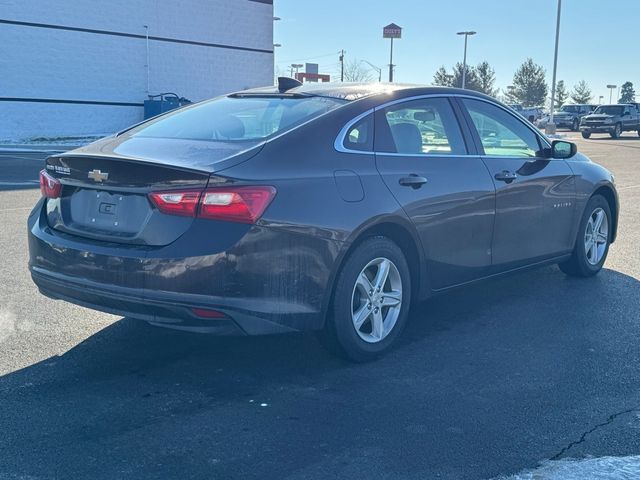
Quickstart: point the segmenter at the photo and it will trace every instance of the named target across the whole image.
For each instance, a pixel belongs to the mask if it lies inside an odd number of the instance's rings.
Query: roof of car
[[[401,91],[411,91],[416,94],[458,94],[463,93],[466,95],[485,96],[477,92],[448,87],[441,87],[413,84],[391,83],[338,83],[330,82],[328,83],[304,83],[303,85],[288,89],[284,92],[280,91],[277,86],[257,88],[238,92],[239,94],[254,95],[304,95],[328,97],[342,99],[350,101],[375,95],[381,95]]]

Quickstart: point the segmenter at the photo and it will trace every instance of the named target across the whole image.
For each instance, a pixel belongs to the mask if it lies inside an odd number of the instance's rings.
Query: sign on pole
[[[397,25],[393,23],[391,23],[383,28],[383,38],[396,38],[400,39],[401,37],[402,28]]]
[[[402,28],[395,24],[391,23],[383,28],[383,38],[390,38],[390,51],[389,74],[389,82],[393,82],[393,70],[394,66],[393,61],[393,39],[401,39]]]

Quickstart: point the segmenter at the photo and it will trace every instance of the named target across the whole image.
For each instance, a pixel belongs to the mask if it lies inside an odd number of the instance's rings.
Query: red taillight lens
[[[62,186],[61,182],[57,179],[49,175],[45,170],[41,170],[39,177],[40,188],[41,192],[44,197],[53,199],[60,197]]]
[[[198,191],[172,191],[151,193],[150,198],[160,211],[167,214],[179,215],[252,224],[259,219],[276,194],[276,188],[269,186],[248,186],[244,187],[219,187]]]
[[[216,310],[196,308],[191,308],[192,313],[199,317],[204,318],[219,318],[217,319],[228,318],[225,314]]]
[[[152,201],[161,212],[168,214],[194,217],[196,215],[199,198],[202,192],[192,190],[180,192],[174,191],[153,193],[149,194]]]
[[[261,186],[255,187],[218,188],[205,190],[200,201],[200,206],[198,217],[253,224],[258,220],[272,200],[276,193],[275,188],[268,186]]]

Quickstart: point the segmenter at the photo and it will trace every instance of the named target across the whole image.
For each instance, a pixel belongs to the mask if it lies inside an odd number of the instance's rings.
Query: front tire
[[[589,139],[591,137],[591,133],[586,131],[582,131],[582,138],[587,139]]]
[[[612,219],[610,206],[605,198],[600,195],[595,195],[588,202],[579,226],[578,235],[571,258],[565,262],[559,264],[560,269],[566,274],[571,276],[588,277],[597,274],[602,268],[608,254],[612,229]]]
[[[386,237],[375,237],[366,240],[356,247],[346,260],[336,281],[332,304],[324,329],[320,335],[321,342],[332,351],[354,362],[363,362],[373,360],[389,351],[406,325],[411,299],[411,279],[408,264],[400,248]]]
[[[620,137],[621,133],[621,126],[620,124],[616,124],[614,128],[614,131],[610,133],[611,138],[616,139]]]

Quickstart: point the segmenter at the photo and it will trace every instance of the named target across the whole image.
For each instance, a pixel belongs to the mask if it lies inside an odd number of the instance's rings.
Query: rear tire
[[[614,131],[610,133],[611,138],[616,139],[620,137],[621,133],[621,126],[620,124],[616,124],[614,128]]]
[[[606,199],[600,195],[594,195],[587,204],[580,223],[577,237],[571,259],[559,264],[559,268],[566,274],[571,276],[588,277],[597,274],[602,268],[608,254],[612,232],[612,220],[610,207]]]
[[[589,139],[591,137],[591,133],[586,131],[583,131],[581,134],[584,139]]]
[[[333,298],[324,330],[318,334],[321,343],[331,351],[351,361],[364,362],[373,360],[389,351],[406,325],[411,299],[411,280],[409,268],[401,249],[393,242],[385,237],[375,237],[366,240],[356,247],[346,260],[336,280]]]

